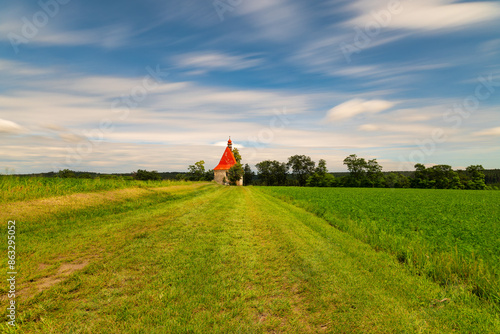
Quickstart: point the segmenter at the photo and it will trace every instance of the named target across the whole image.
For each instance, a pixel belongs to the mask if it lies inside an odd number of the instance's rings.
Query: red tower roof
[[[229,146],[231,142],[229,139],[228,146],[225,150],[219,163],[214,169],[215,170],[227,170],[237,163],[235,158]]]

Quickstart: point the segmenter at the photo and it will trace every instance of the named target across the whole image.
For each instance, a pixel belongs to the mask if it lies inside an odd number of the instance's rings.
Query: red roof
[[[227,146],[222,157],[219,163],[214,169],[215,170],[227,170],[231,168],[232,166],[236,164],[236,161],[234,156],[230,148],[228,147]]]

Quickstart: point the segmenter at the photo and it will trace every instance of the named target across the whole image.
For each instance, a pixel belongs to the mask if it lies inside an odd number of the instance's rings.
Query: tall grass
[[[183,181],[146,181],[126,180],[122,178],[114,179],[102,179],[98,178],[94,179],[58,178],[20,176],[0,175],[0,203],[29,200],[48,197],[66,195],[76,193],[80,193],[121,189],[132,187],[157,187],[168,186],[178,184],[187,184]]]
[[[269,187],[262,190],[305,209],[323,218],[339,229],[369,244],[375,249],[385,251],[394,255],[397,260],[418,275],[426,275],[442,285],[466,288],[472,293],[500,305],[500,206],[500,193],[493,191],[466,191],[413,189],[295,188]]]

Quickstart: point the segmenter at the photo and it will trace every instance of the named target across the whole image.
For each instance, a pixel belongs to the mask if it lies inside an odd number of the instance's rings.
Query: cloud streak
[[[330,109],[327,113],[325,120],[328,122],[332,122],[344,120],[352,118],[359,115],[366,114],[376,114],[391,108],[396,104],[393,102],[382,100],[374,100],[352,99],[334,107]]]
[[[18,134],[24,132],[25,130],[24,128],[14,122],[8,120],[0,119],[0,133],[9,134]]]
[[[379,21],[385,20],[387,23],[387,29],[405,29],[425,32],[462,29],[474,25],[484,25],[488,22],[500,18],[500,5],[493,2],[461,2],[450,0],[396,1],[399,5],[397,11],[389,11],[391,3],[381,2],[376,2],[369,0],[358,0],[353,3],[351,7],[358,12],[357,16],[345,24],[350,25],[358,25],[363,27],[368,24]]]
[[[210,71],[236,71],[244,69],[253,68],[259,66],[262,62],[262,60],[246,55],[231,55],[219,52],[197,52],[193,53],[185,54],[174,56],[178,67],[194,70],[200,70],[200,73],[204,73]]]

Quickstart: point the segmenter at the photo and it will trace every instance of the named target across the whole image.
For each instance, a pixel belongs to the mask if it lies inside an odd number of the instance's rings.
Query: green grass
[[[36,200],[32,204],[34,209],[18,221],[19,268],[18,333],[357,333],[491,333],[500,331],[500,318],[492,306],[465,290],[455,287],[442,287],[423,277],[412,275],[388,254],[374,251],[370,246],[334,228],[326,221],[302,209],[278,200],[253,187],[222,187],[211,184],[195,184],[145,190],[137,189],[123,198],[106,200],[94,195],[82,207],[66,207],[40,215]],[[1,299],[0,309],[5,309],[5,299]],[[0,330],[8,331],[2,322]]]
[[[118,189],[122,189],[130,187],[158,187],[179,184],[183,184],[183,181],[147,181],[125,180],[123,178],[113,179],[91,179],[35,177],[19,176],[12,176],[0,175],[0,204],[15,201],[24,201],[34,199],[65,195],[76,193],[102,191]]]
[[[467,289],[481,297],[491,300],[500,305],[500,205],[500,193],[496,191],[465,191],[443,190],[404,189],[334,188],[316,188],[268,187],[260,190],[286,200],[327,220],[334,226],[371,245],[376,249],[390,252],[402,263],[407,264],[416,274],[424,274],[445,285],[466,285]]]

